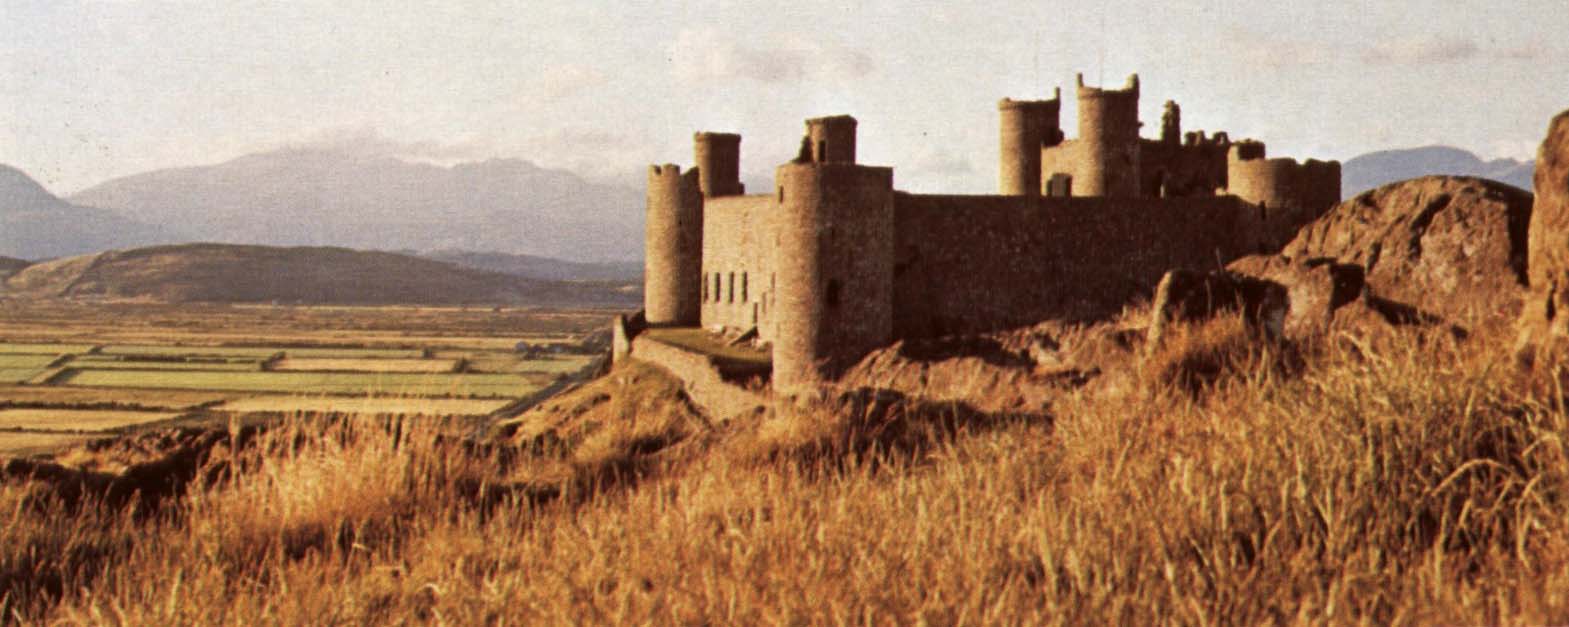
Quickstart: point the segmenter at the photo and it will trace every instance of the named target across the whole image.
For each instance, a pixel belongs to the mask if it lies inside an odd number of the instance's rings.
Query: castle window
[[[721,274],[716,272],[717,273],[713,273],[713,283],[712,298],[713,302],[719,302],[722,298],[721,280],[722,280]]]
[[[820,140],[817,145],[817,161],[822,162],[826,162],[827,158],[826,140]]]
[[[729,287],[728,294],[728,298],[727,302],[731,303],[735,302],[736,290],[736,277],[734,272],[730,272],[728,276]]]
[[[708,274],[704,272],[702,280],[702,302],[707,302],[710,296],[709,297],[710,292],[708,286],[708,279],[707,281]]]
[[[743,272],[741,279],[741,302],[749,302],[748,276],[747,272]]]
[[[840,305],[842,288],[839,281],[835,279],[828,282],[825,298],[826,304],[831,307],[836,307]]]
[[[778,189],[778,202],[783,203],[785,199],[784,189],[781,185]]]

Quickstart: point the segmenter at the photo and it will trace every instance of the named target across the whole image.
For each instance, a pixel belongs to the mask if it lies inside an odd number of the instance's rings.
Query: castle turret
[[[1081,73],[1078,77],[1079,137],[1083,152],[1082,182],[1075,181],[1075,195],[1094,196],[1131,197],[1139,195],[1140,155],[1138,104],[1140,90],[1137,74],[1131,75],[1124,89],[1116,90],[1086,87]]]
[[[703,207],[698,170],[682,173],[678,165],[651,165],[648,176],[645,242],[644,305],[647,322],[656,325],[699,325],[701,299],[701,264],[703,228]]]
[[[807,136],[811,149],[811,161],[823,163],[848,163],[852,164],[856,162],[856,143],[857,119],[846,115],[806,119]]]
[[[890,342],[893,334],[892,306],[894,221],[892,170],[832,160],[826,162],[800,161],[779,166],[776,174],[779,211],[775,220],[777,289],[774,316],[778,324],[773,345],[773,384],[776,390],[791,392],[811,388],[876,347]],[[829,156],[834,154],[830,137]]]
[[[1017,101],[1005,98],[998,103],[1000,128],[999,147],[999,190],[1002,195],[1017,196],[1039,196],[1042,192],[1042,148],[1060,144],[1063,136],[1060,127],[1060,88],[1053,99],[1036,101]]]
[[[1301,226],[1317,218],[1340,200],[1341,166],[1337,161],[1325,162],[1311,159],[1301,163],[1289,158],[1267,158],[1265,144],[1249,140],[1231,144],[1227,157],[1227,192],[1260,207],[1259,224],[1255,229],[1257,248],[1269,251],[1285,244]]]
[[[709,197],[740,195],[745,192],[739,177],[739,169],[741,136],[737,134],[706,132],[699,132],[694,135],[695,164],[699,174],[700,188],[703,195]]]
[[[1165,103],[1162,119],[1161,138],[1162,143],[1173,145],[1181,144],[1183,136],[1181,128],[1181,110],[1175,101],[1169,100]]]

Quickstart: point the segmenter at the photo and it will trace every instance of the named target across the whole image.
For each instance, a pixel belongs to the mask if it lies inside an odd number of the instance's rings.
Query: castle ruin
[[[1242,255],[1277,250],[1302,226],[1339,201],[1340,167],[1337,162],[1268,159],[1260,141],[1231,141],[1226,133],[1182,132],[1179,106],[1167,101],[1158,138],[1143,138],[1138,112],[1139,82],[1136,74],[1119,91],[1078,85],[1078,137],[1066,139],[1060,125],[1061,99],[999,102],[999,193],[995,195],[917,195],[895,189],[893,168],[862,165],[856,161],[856,120],[848,115],[809,119],[798,158],[777,167],[774,189],[748,195],[739,179],[740,135],[702,132],[694,135],[695,168],[685,171],[673,164],[651,166],[647,186],[645,317],[652,326],[700,326],[754,334],[772,349],[774,390],[810,389],[873,349],[899,339],[988,331],[1053,319],[1083,321],[1107,317],[1150,290],[1168,268],[1214,268]]]

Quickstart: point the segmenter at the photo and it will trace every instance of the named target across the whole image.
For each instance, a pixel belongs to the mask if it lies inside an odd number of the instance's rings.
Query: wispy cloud
[[[1364,50],[1361,57],[1364,62],[1375,64],[1429,65],[1451,63],[1477,56],[1482,51],[1475,41],[1463,37],[1439,35],[1426,35],[1391,40],[1378,43]]]
[[[810,81],[840,81],[865,77],[875,70],[875,64],[870,55],[857,49],[827,45],[801,38],[788,38],[764,47],[743,43],[715,28],[681,30],[668,50],[676,77],[688,82],[743,79],[766,83],[790,83]]]
[[[1535,61],[1556,59],[1555,51],[1540,41],[1534,41],[1490,50],[1490,56],[1500,60],[1517,61]]]
[[[1214,42],[1227,58],[1235,60],[1245,67],[1279,70],[1317,64],[1331,60],[1335,54],[1333,50],[1318,43],[1262,33],[1244,28],[1232,28]]]

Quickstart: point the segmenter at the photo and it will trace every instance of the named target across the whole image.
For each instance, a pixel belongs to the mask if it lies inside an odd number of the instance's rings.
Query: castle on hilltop
[[[1137,297],[1147,296],[1168,268],[1215,268],[1239,256],[1278,249],[1302,226],[1340,200],[1339,163],[1266,158],[1263,142],[1233,141],[1224,133],[1182,132],[1178,105],[1167,101],[1158,138],[1140,136],[1139,81],[1135,74],[1120,91],[1078,85],[1078,138],[1066,139],[1060,125],[1061,99],[1000,102],[1000,189],[997,195],[927,195],[896,191],[892,169],[856,163],[856,120],[848,115],[808,119],[799,157],[777,167],[774,189],[748,195],[739,179],[740,135],[704,132],[695,134],[695,168],[685,171],[673,164],[651,166],[648,174],[644,315],[652,326],[700,326],[754,334],[772,349],[774,389],[792,390],[820,383],[876,347],[901,339],[993,330],[1051,319],[1090,320],[1114,314]]]

